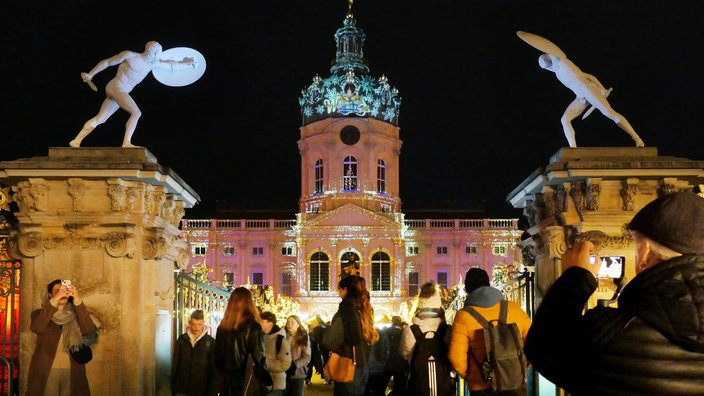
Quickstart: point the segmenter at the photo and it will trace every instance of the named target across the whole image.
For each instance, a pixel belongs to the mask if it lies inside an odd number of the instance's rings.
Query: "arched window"
[[[379,158],[377,166],[377,193],[386,193],[386,168],[384,160],[380,159]]]
[[[311,255],[310,264],[310,291],[329,291],[329,258],[324,252],[316,252]]]
[[[390,291],[390,257],[384,252],[379,251],[372,256],[371,263],[371,283],[372,291]]]
[[[357,191],[357,159],[353,156],[346,156],[343,162],[343,190],[348,191]]]
[[[349,251],[342,254],[340,258],[340,264],[341,276],[344,277],[348,275],[361,275],[360,261],[359,257],[354,251]]]
[[[322,159],[318,159],[315,164],[315,182],[314,193],[322,193],[323,191],[323,184],[324,172],[323,161]]]

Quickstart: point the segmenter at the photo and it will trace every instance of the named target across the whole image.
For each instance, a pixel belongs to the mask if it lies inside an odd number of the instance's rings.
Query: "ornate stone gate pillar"
[[[94,359],[86,366],[92,393],[98,395],[148,395],[169,393],[169,373],[171,356],[173,296],[173,270],[188,263],[187,243],[179,238],[178,224],[185,211],[199,201],[197,194],[171,170],[158,164],[156,158],[144,148],[50,148],[48,157],[38,157],[0,162],[0,182],[12,187],[19,210],[15,214],[19,222],[10,244],[11,253],[22,260],[20,337],[21,389],[26,389],[28,368],[37,337],[30,330],[30,312],[40,307],[47,294],[46,285],[54,279],[72,279],[87,307],[98,315],[105,326],[93,348]]]

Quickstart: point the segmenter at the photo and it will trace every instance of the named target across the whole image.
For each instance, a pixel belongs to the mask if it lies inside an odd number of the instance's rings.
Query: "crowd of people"
[[[575,242],[562,257],[563,273],[546,294],[532,322],[520,306],[491,286],[488,274],[480,268],[468,269],[465,278],[466,297],[463,310],[458,311],[452,324],[447,324],[438,286],[431,282],[422,285],[418,298],[418,308],[410,324],[395,316],[389,328],[375,328],[374,313],[365,279],[353,274],[339,280],[338,291],[342,301],[329,324],[317,317],[307,331],[299,316],[289,316],[281,329],[273,312],[259,312],[250,290],[242,286],[233,290],[214,339],[205,325],[203,312],[196,310],[190,316],[188,331],[176,340],[171,386],[174,395],[302,395],[315,369],[328,383],[324,368],[329,352],[354,361],[352,381],[332,381],[334,396],[419,395],[455,395],[456,378],[463,378],[471,395],[526,395],[526,372],[520,371],[519,388],[496,390],[503,378],[490,378],[501,372],[498,356],[489,351],[493,336],[504,333],[489,331],[487,322],[510,324],[520,359],[525,359],[545,377],[573,395],[704,395],[704,246],[704,199],[690,192],[673,193],[654,200],[637,213],[628,226],[635,243],[635,277],[625,286],[615,307],[600,306],[584,311],[588,300],[597,287],[598,265],[590,261],[592,242]],[[47,286],[48,297],[41,308],[32,313],[31,328],[37,335],[37,344],[29,369],[28,395],[90,395],[85,369],[86,357],[80,353],[98,328],[74,286],[55,280]]]

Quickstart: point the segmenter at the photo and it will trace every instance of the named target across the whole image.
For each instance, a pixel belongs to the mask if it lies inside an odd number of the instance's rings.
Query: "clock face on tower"
[[[355,144],[359,141],[360,137],[360,132],[355,126],[349,125],[342,128],[340,132],[340,138],[343,143],[350,146]]]

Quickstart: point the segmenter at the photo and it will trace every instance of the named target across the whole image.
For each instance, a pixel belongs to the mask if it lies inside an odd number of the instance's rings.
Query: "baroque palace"
[[[301,92],[300,102],[302,119],[298,147],[301,157],[301,194],[296,219],[185,219],[181,221],[182,237],[188,242],[191,254],[188,270],[208,276],[214,285],[226,288],[246,284],[256,285],[261,289],[271,285],[277,293],[292,297],[299,303],[302,316],[320,315],[330,319],[338,304],[337,281],[343,273],[355,273],[365,277],[377,315],[396,315],[408,300],[414,297],[423,283],[431,280],[446,288],[462,282],[463,275],[470,267],[482,267],[490,274],[498,269],[505,273],[521,265],[521,252],[516,246],[522,232],[518,228],[518,219],[405,219],[399,194],[399,159],[402,143],[398,124],[401,98],[386,76],[372,77],[363,52],[365,37],[350,10],[335,35],[336,55],[328,77],[315,76],[311,84]]]

